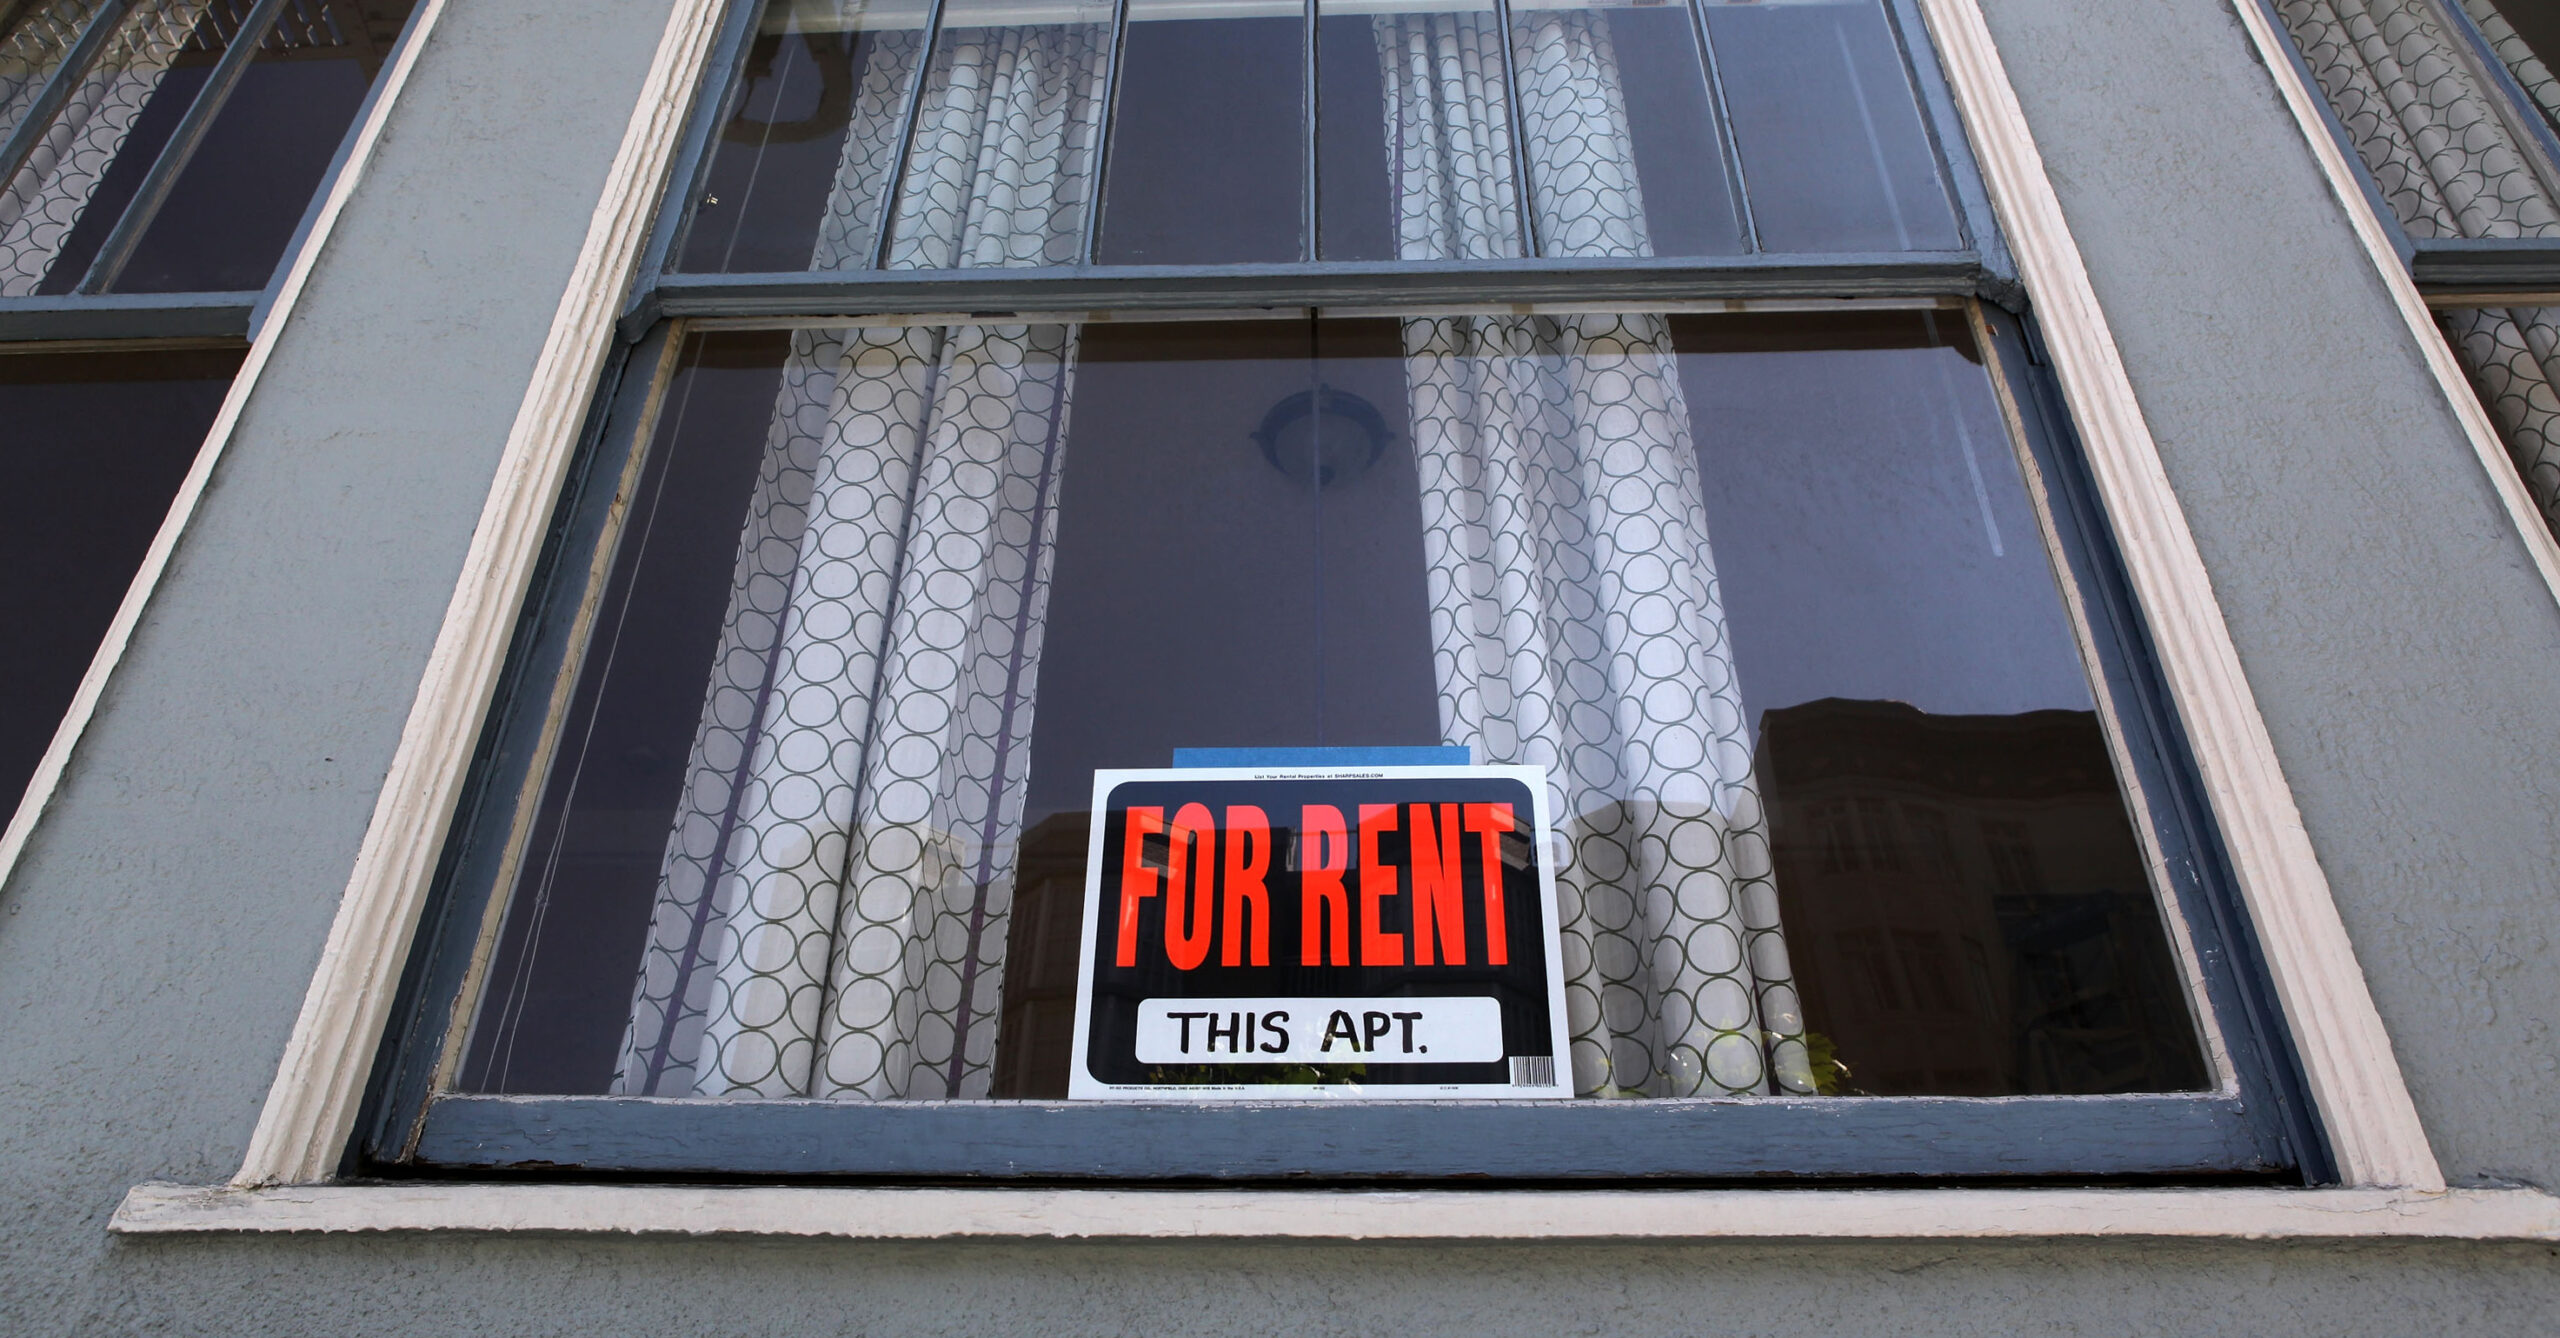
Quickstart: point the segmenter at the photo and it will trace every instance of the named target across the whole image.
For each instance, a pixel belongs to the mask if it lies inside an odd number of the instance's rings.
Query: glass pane
[[[1131,0],[1120,69],[1097,259],[1100,263],[1191,264],[1294,261],[1302,258],[1305,226],[1305,27],[1302,7],[1287,0]]]
[[[292,0],[241,76],[132,253],[113,289],[134,292],[235,291],[263,288],[297,228],[348,129],[414,6],[414,0]]]
[[[1764,251],[1884,251],[1957,249],[1962,240],[1899,48],[1879,0],[1709,0],[1704,10]]]
[[[11,10],[0,9],[0,140],[16,132],[26,113],[105,0],[27,0]]]
[[[780,0],[769,7],[749,48],[733,111],[716,140],[676,268],[699,272],[759,272],[864,268],[870,263],[880,224],[880,199],[898,150],[897,141],[924,35],[926,0]]]
[[[0,355],[0,702],[0,806],[14,807],[53,735],[215,415],[242,354],[228,350]]]
[[[469,1090],[886,1099],[1062,1096],[1096,769],[1167,766],[1177,748],[1436,745],[1545,769],[1561,852],[1558,885],[1575,1090],[1591,1097],[2192,1091],[2209,1075],[2032,502],[1964,327],[1932,313],[1839,317],[1599,315],[862,328],[699,335],[684,349],[521,844],[460,1082]]]
[[[1489,0],[1321,0],[1319,126],[1323,259],[1476,260],[1523,256],[1500,23]]]
[[[1111,33],[1111,6],[1101,0],[951,0],[946,4],[899,189],[887,267],[897,269],[1060,266],[1077,263],[1094,190]]]
[[[1741,692],[1770,823],[1776,887],[1817,1074],[1825,1091],[1869,1095],[1998,1095],[2188,1090],[2208,1084],[2173,961],[2031,504],[1972,345],[1951,313],[1868,317],[1673,317]]]
[[[1550,0],[1512,6],[1515,60],[1542,254],[1553,257],[1728,255],[1748,249],[1737,211],[1692,18],[1686,6],[1619,0]]]

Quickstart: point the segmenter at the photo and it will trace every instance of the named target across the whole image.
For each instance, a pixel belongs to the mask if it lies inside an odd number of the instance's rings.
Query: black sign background
[[[1359,1083],[1364,1086],[1511,1084],[1508,1059],[1481,1063],[1299,1066],[1286,1064],[1147,1065],[1135,1058],[1139,1003],[1144,999],[1480,996],[1500,1002],[1505,1057],[1553,1056],[1545,961],[1548,908],[1534,855],[1533,798],[1527,786],[1507,776],[1464,777],[1219,779],[1127,781],[1116,786],[1096,819],[1102,848],[1098,879],[1089,880],[1091,998],[1086,1053],[1090,1077],[1111,1086]],[[1464,832],[1459,844],[1466,913],[1466,966],[1302,966],[1300,878],[1288,866],[1305,805],[1329,805],[1343,814],[1350,847],[1344,878],[1354,959],[1360,950],[1359,809],[1363,804],[1395,804],[1398,828],[1378,837],[1379,859],[1398,870],[1398,895],[1381,903],[1380,930],[1404,936],[1408,962],[1413,952],[1409,804],[1511,804],[1516,830],[1505,837],[1502,877],[1507,965],[1488,966],[1481,892],[1481,836]],[[1167,961],[1162,947],[1167,898],[1160,893],[1141,902],[1136,967],[1116,967],[1120,890],[1129,808],[1162,807],[1167,820],[1187,803],[1202,803],[1221,824],[1228,805],[1255,805],[1272,823],[1272,855],[1266,875],[1271,917],[1269,966],[1222,966],[1222,940],[1199,967],[1182,971]],[[1151,837],[1145,863],[1163,867],[1163,847]]]

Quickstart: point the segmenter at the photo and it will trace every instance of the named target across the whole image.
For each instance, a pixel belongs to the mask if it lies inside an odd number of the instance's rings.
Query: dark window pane
[[[717,137],[676,268],[699,272],[754,272],[867,268],[880,224],[880,199],[899,146],[896,142],[923,42],[924,0],[890,0],[849,9],[833,3],[778,3],[769,8],[749,50],[733,110]]]
[[[262,289],[282,255],[403,25],[415,0],[292,0],[246,69],[175,182],[113,288],[133,292],[217,291]]]
[[[1262,5],[1213,19],[1174,17],[1194,8],[1183,0],[1132,0],[1120,69],[1097,261],[1102,263],[1185,264],[1294,261],[1301,258],[1304,217],[1305,31],[1299,5]]]
[[[1762,246],[1767,251],[1878,251],[1956,249],[1962,242],[1896,40],[1878,0],[1767,4],[1713,2],[1704,7]]]
[[[1319,259],[1334,261],[1375,261],[1398,259],[1394,178],[1389,169],[1390,129],[1384,109],[1378,20],[1369,15],[1326,12],[1319,17],[1318,82]]]
[[[0,703],[0,803],[14,807],[53,735],[203,439],[242,355],[235,350],[0,355]]]
[[[706,675],[717,649],[739,543],[739,518],[755,485],[790,334],[707,335],[691,340],[667,397],[611,577],[548,788],[532,816],[508,928],[491,968],[491,985],[460,1076],[463,1087],[486,1091],[600,1092],[612,1076],[631,1003],[632,964],[641,953],[673,808],[682,789]]]
[[[1826,1090],[1877,1095],[1986,1095],[2191,1090],[2208,1082],[2140,852],[2037,523],[1992,394],[1953,313],[1847,318],[1673,319],[1759,779],[1768,805],[1777,887],[1809,1036]]]
[[[1169,765],[1175,748],[1436,744],[1440,737],[1416,475],[1405,418],[1402,346],[1395,322],[1324,323],[1313,350],[1302,322],[1241,322],[1089,328],[1078,361],[1073,465],[1065,479],[1016,888],[993,1094],[1060,1099],[1065,1088],[1094,771]],[[1248,434],[1316,381],[1376,409],[1397,446],[1367,461],[1365,432],[1340,413],[1323,416],[1341,434],[1362,432],[1332,483],[1320,489],[1276,467]]]

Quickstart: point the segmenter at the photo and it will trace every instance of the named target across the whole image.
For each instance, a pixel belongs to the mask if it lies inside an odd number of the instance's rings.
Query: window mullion
[[[1754,211],[1750,202],[1747,175],[1733,131],[1726,92],[1711,33],[1703,13],[1704,0],[1691,0],[1689,10],[1714,119],[1717,140],[1724,158],[1724,175],[1747,251],[1756,254],[1763,250]]]
[[[880,198],[869,265],[871,270],[886,270],[898,202],[912,150],[915,131],[945,13],[944,0],[931,0],[924,21],[924,33],[901,113],[895,151]]]
[[[1094,150],[1092,182],[1086,205],[1078,253],[1079,264],[1092,266],[1095,260],[1109,152],[1115,127],[1120,72],[1127,38],[1129,0],[1114,0],[1110,40]]]
[[[1321,259],[1320,216],[1319,131],[1321,108],[1319,73],[1319,0],[1304,0],[1302,134],[1303,203],[1301,258],[1309,263]]]
[[[168,142],[164,145],[136,193],[109,234],[76,291],[87,295],[103,292],[116,281],[220,111],[281,14],[286,0],[258,0],[246,15]]]
[[[1513,168],[1513,184],[1525,256],[1536,258],[1543,253],[1533,207],[1533,199],[1528,178],[1530,167],[1518,74],[1512,40],[1512,20],[1509,0],[1494,0],[1498,44],[1504,77]]]

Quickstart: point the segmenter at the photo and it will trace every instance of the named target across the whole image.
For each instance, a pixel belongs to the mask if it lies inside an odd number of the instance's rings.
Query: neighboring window
[[[238,351],[135,348],[115,352],[13,353],[0,346],[0,539],[0,701],[0,793],[14,802],[33,774],[201,443],[241,357]]]
[[[2545,524],[2560,532],[2560,314],[2545,302],[2560,279],[2560,91],[2550,61],[2560,55],[2560,9],[2530,0],[2280,0],[2276,7],[2408,245],[2416,278],[2496,424]]]
[[[280,266],[415,0],[0,0],[0,325],[0,548],[0,642],[7,707],[0,711],[0,795],[18,807],[201,447],[241,359],[254,308]]]
[[[608,1171],[1063,1176],[2318,1174],[2212,872],[2220,865],[2023,324],[1976,302],[2000,254],[1909,10],[1868,0],[1747,5],[781,3],[743,7],[637,299],[632,349],[570,491],[454,841],[366,1152],[381,1168],[570,1165]],[[1361,1103],[1358,1073],[1318,1074],[1339,1102],[1230,1109],[1066,1102],[1096,772],[1169,766],[1186,749],[1404,748],[1543,769],[1554,826],[1572,1102]]]
[[[251,290],[264,287],[415,0],[22,0],[0,29],[0,172],[10,183],[0,217],[0,295]]]

